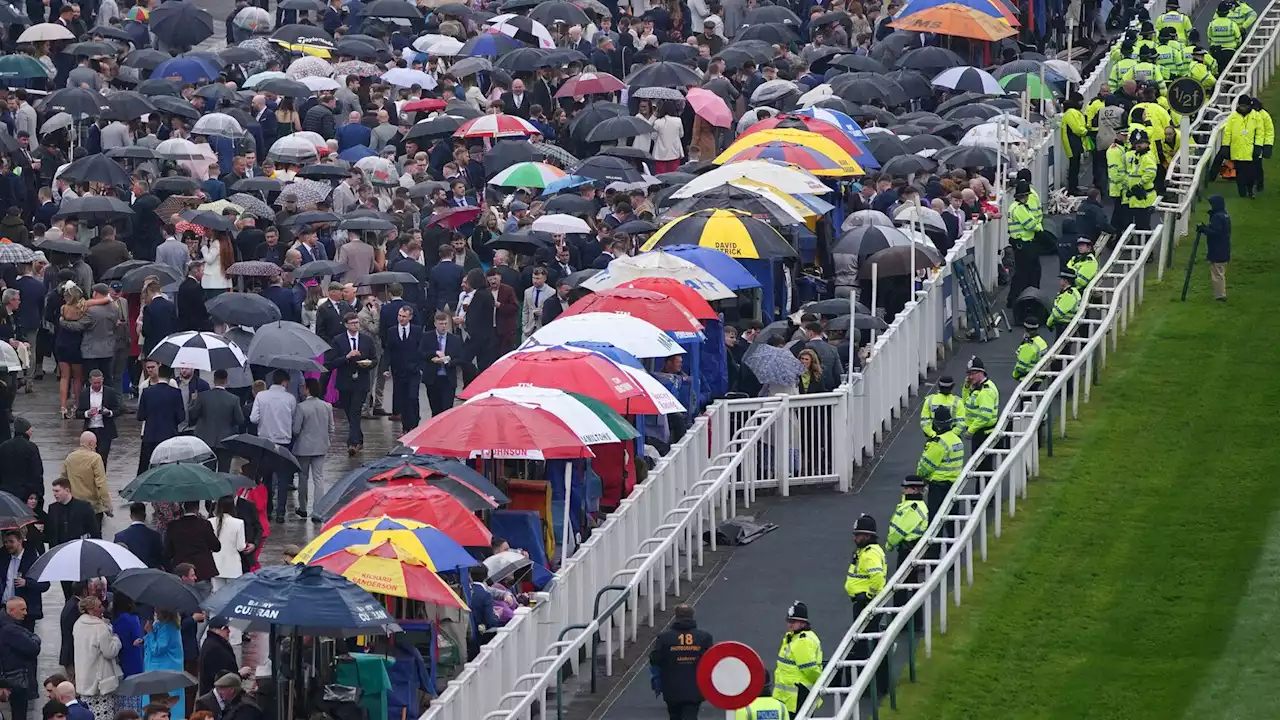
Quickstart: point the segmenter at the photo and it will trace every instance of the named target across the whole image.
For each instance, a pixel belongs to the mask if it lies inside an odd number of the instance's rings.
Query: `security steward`
[[[916,474],[928,482],[928,517],[937,517],[943,500],[962,471],[965,458],[963,441],[955,428],[952,416],[948,408],[940,407],[935,412],[933,423],[934,436],[927,440],[917,465]]]
[[[1274,144],[1274,123],[1270,114],[1264,107],[1260,98],[1254,96],[1253,101],[1254,115],[1257,120],[1258,127],[1255,136],[1254,181],[1253,186],[1256,193],[1262,192],[1264,188],[1264,164],[1262,160],[1271,158]]]
[[[701,705],[704,700],[697,686],[696,671],[698,662],[713,643],[712,634],[697,627],[692,606],[683,604],[675,608],[673,622],[657,636],[649,661],[651,687],[656,695],[661,695],[666,704],[670,720],[696,720]]]
[[[857,519],[853,533],[855,546],[847,573],[845,589],[851,600],[854,621],[885,586],[887,565],[883,548],[878,543],[878,534],[875,521],[872,516],[864,514]],[[871,640],[858,640],[854,644],[848,659],[863,660],[869,658],[874,647]],[[877,685],[882,695],[888,692],[888,664],[884,663],[877,673]],[[879,616],[873,617],[867,629],[872,632],[879,632]]]
[[[1260,118],[1253,113],[1253,101],[1248,95],[1242,95],[1238,100],[1236,109],[1228,118],[1223,128],[1222,137],[1223,148],[1218,159],[1220,164],[1222,154],[1226,154],[1233,163],[1236,175],[1237,186],[1240,197],[1249,198],[1254,196],[1254,159],[1258,136]]]
[[[1012,374],[1013,379],[1020,381],[1032,371],[1047,350],[1048,344],[1039,334],[1040,322],[1031,316],[1023,320],[1024,337],[1016,351],[1016,361]]]
[[[1237,22],[1230,17],[1231,5],[1225,0],[1216,7],[1215,17],[1211,20],[1206,29],[1206,34],[1210,52],[1213,56],[1219,68],[1225,68],[1242,42],[1242,32]]]
[[[929,523],[928,508],[923,496],[927,480],[918,475],[908,475],[903,482],[903,495],[890,521],[886,548],[897,551],[897,566],[902,567],[913,549],[925,532]],[[912,590],[900,590],[895,593],[894,604],[899,607],[904,606],[910,597]],[[919,582],[920,568],[916,568],[906,579],[910,583]],[[913,619],[917,630],[922,629],[923,613],[917,613]]]
[[[970,455],[975,454],[997,424],[1000,406],[999,390],[995,384],[988,376],[982,359],[976,356],[969,361],[966,372],[966,383],[962,391],[962,399],[965,405],[965,431],[970,437]],[[990,471],[992,458],[988,457],[976,468],[980,471]]]
[[[1060,130],[1064,148],[1068,158],[1067,183],[1067,194],[1080,196],[1079,179],[1082,158],[1093,150],[1092,142],[1088,134],[1088,127],[1086,117],[1082,110],[1083,98],[1077,93],[1073,93],[1064,101],[1064,110],[1061,120]]]
[[[1085,236],[1080,236],[1077,241],[1077,254],[1067,261],[1067,268],[1076,274],[1076,287],[1083,292],[1098,273],[1099,265],[1096,255],[1093,250],[1093,240]]]
[[[1041,221],[1029,203],[1031,196],[1030,183],[1019,180],[1015,186],[1013,202],[1010,206],[1007,223],[1010,243],[1014,250],[1014,272],[1008,295],[1007,305],[1010,309],[1018,296],[1028,287],[1039,287],[1040,279],[1039,251],[1035,240],[1042,229]]]
[[[1143,130],[1132,130],[1129,134],[1130,149],[1125,153],[1126,183],[1125,202],[1130,222],[1139,230],[1152,230],[1151,220],[1152,209],[1156,202],[1155,180],[1158,173],[1156,155],[1151,146],[1149,134]]]
[[[1081,298],[1080,292],[1076,287],[1076,276],[1074,272],[1068,270],[1060,273],[1060,291],[1054,301],[1047,324],[1049,328],[1054,329],[1059,337],[1078,309]]]
[[[920,426],[926,438],[936,437],[933,427],[933,420],[936,409],[943,406],[950,410],[953,418],[957,421],[963,419],[963,405],[959,397],[954,394],[954,377],[944,375],[938,379],[937,391],[927,396],[922,403],[920,417]]]
[[[735,720],[789,720],[790,714],[785,705],[779,700],[773,697],[773,683],[771,675],[766,671],[765,680],[763,687],[759,696],[748,706],[735,711]]]
[[[819,638],[810,626],[807,605],[797,600],[787,610],[787,630],[782,640],[774,673],[774,686],[772,697],[782,702],[788,712],[794,714],[804,702],[823,671],[823,656]],[[820,698],[814,708],[821,706]]]
[[[1171,27],[1162,29],[1159,33],[1160,43],[1156,46],[1157,58],[1156,62],[1166,79],[1171,79],[1181,77],[1187,74],[1188,60],[1182,43],[1178,41],[1176,30]]]

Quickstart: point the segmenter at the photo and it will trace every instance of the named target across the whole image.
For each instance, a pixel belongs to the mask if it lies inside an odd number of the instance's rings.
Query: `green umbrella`
[[[168,502],[211,501],[233,494],[239,489],[253,486],[253,480],[246,477],[216,472],[200,464],[178,462],[153,468],[136,477],[120,494],[123,498],[135,502]]]
[[[1053,100],[1057,91],[1046,81],[1042,81],[1038,74],[1026,73],[1016,73],[1002,77],[999,81],[1000,85],[1009,91],[1020,94],[1026,89],[1031,99],[1040,100]]]
[[[0,56],[0,78],[9,79],[48,79],[50,75],[44,65],[31,56],[18,54]]]

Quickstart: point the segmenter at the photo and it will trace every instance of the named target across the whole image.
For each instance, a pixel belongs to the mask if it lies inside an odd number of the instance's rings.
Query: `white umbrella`
[[[265,71],[249,76],[245,81],[242,87],[251,88],[264,81],[271,79],[287,79],[288,77],[284,72],[276,71]]]
[[[19,358],[15,349],[7,343],[0,343],[0,371],[16,372],[21,370],[21,363]]]
[[[315,145],[309,139],[293,134],[281,138],[274,143],[266,155],[276,161],[292,164],[307,164],[318,160],[318,153]]]
[[[643,369],[621,364],[609,356],[590,349],[567,345],[545,345],[536,343],[536,333],[518,349],[508,354],[541,352],[553,350],[574,352],[589,353],[605,358],[639,387],[662,414],[685,411],[684,406],[662,383]],[[607,342],[625,351],[631,352],[612,340],[602,340],[598,338],[590,338],[595,342]],[[612,313],[589,313],[615,317],[632,317],[624,315],[616,315]],[[580,342],[589,338],[578,338]],[[546,327],[553,326],[554,322]]]
[[[610,313],[584,313],[584,314],[559,317],[532,335],[529,341],[534,345],[557,345],[578,341],[593,341],[610,343],[639,358],[662,357],[684,353],[683,348],[664,332],[647,321],[633,316]]]
[[[967,146],[982,146],[1000,149],[1002,144],[1015,144],[1022,143],[1027,139],[1016,129],[1004,124],[991,122],[978,125],[970,129],[960,141],[958,145]],[[865,128],[870,131],[873,128]]]
[[[893,134],[893,131],[887,128],[878,126],[864,126],[863,129],[865,134],[869,135],[878,133]]]
[[[243,137],[245,133],[239,122],[229,115],[221,113],[210,113],[200,117],[192,127],[190,133],[197,135],[216,136],[233,139]]]
[[[798,105],[802,107],[810,107],[818,102],[836,97],[832,88],[828,83],[823,83],[803,94],[798,99]]]
[[[114,577],[124,570],[134,568],[141,569],[147,566],[123,545],[96,539],[77,539],[55,546],[37,559],[26,574],[27,578],[41,582],[61,581],[66,582],[77,582],[101,576]]]
[[[49,118],[41,128],[39,134],[43,136],[48,134],[71,126],[73,120],[69,113],[63,112],[59,112]]]
[[[259,7],[250,6],[242,9],[236,14],[233,20],[233,24],[238,27],[252,31],[270,31],[273,26],[271,15],[265,10]]]
[[[629,281],[645,277],[667,278],[681,282],[697,291],[702,297],[710,301],[733,298],[735,293],[726,288],[716,277],[697,265],[665,251],[659,249],[634,256],[623,257],[611,261],[606,269],[589,278],[582,283],[581,287],[594,291],[612,288]]]
[[[842,224],[841,229],[842,233],[847,231],[855,227],[867,225],[889,227],[894,227],[894,221],[881,211],[866,209],[854,212],[847,217]]]
[[[523,42],[534,44],[538,47],[545,49],[554,49],[556,45],[548,29],[541,23],[530,18],[512,13],[506,13],[491,18],[485,22],[491,29]]]
[[[20,34],[16,42],[19,44],[63,40],[75,40],[75,35],[64,26],[54,23],[41,23],[29,27]]]
[[[429,48],[434,44],[445,41],[452,41],[458,43],[459,48],[463,44],[450,36],[434,33],[426,33],[414,39],[411,45],[415,51],[430,53]]]
[[[311,90],[315,92],[338,90],[342,85],[332,78],[326,77],[307,76],[299,79],[298,81],[305,85]]]
[[[947,68],[932,79],[931,85],[944,88],[958,92],[972,92],[991,95],[1004,95],[1008,93],[993,75],[979,68],[968,66]]]
[[[574,216],[563,214],[552,214],[539,217],[532,224],[532,229],[536,231],[558,234],[584,234],[592,232],[589,226],[583,219]]]
[[[436,79],[422,71],[405,68],[394,68],[381,75],[382,80],[398,87],[409,88],[416,85],[428,90],[436,88]]]
[[[894,221],[909,223],[921,223],[945,231],[946,225],[940,213],[930,207],[912,204],[908,205],[900,205],[894,215]]]
[[[179,462],[193,462],[200,463],[215,458],[213,450],[202,440],[194,436],[177,436],[161,442],[154,450],[150,461],[151,467]]]
[[[156,154],[162,158],[176,160],[193,160],[204,159],[206,155],[202,149],[190,141],[182,138],[172,138],[159,143],[155,150]]]
[[[573,395],[558,389],[535,387],[514,387],[495,389],[479,394],[472,398],[468,402],[474,401],[489,397],[495,397],[530,407],[540,408],[548,411],[564,422],[587,445],[618,442],[628,438],[621,437],[603,421],[597,413]]]
[[[1064,60],[1052,59],[1044,62],[1043,65],[1046,70],[1051,70],[1064,78],[1070,82],[1077,83],[1081,83],[1082,79],[1079,71],[1074,64]]]
[[[297,79],[308,77],[333,77],[334,69],[330,63],[321,58],[312,56],[305,56],[292,62],[287,69],[285,74],[288,78]]]
[[[429,35],[419,39],[414,44],[414,48],[431,55],[445,57],[455,57],[463,47],[464,43],[452,37],[435,35]],[[427,42],[427,38],[435,38]]]
[[[317,149],[326,147],[327,143],[325,139],[316,132],[308,131],[300,131],[292,134],[291,137],[302,139],[308,142]]]
[[[789,201],[780,193],[770,186],[759,184],[744,179],[728,183],[733,187],[750,192],[759,196],[778,208],[780,212],[791,218],[793,224],[804,224],[807,218],[795,209],[795,199]]]
[[[678,189],[671,197],[675,199],[685,199],[740,179],[748,179],[762,184],[769,185],[784,193],[801,194],[827,194],[831,189],[815,177],[805,171],[795,167],[758,160],[747,160],[724,165],[701,175]]]

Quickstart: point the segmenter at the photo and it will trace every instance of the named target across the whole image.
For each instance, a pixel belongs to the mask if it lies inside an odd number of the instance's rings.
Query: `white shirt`
[[[2,594],[0,594],[0,602],[6,602],[14,597],[16,593],[16,588],[13,581],[18,575],[18,570],[21,559],[21,555],[10,555],[5,577],[5,585]]]
[[[102,414],[103,391],[100,390],[96,391],[90,389],[90,408],[100,411],[89,418],[89,428],[100,428],[104,427],[104,422]]]
[[[398,324],[398,332],[399,336],[402,341],[407,340],[409,332],[410,326],[407,324]]]

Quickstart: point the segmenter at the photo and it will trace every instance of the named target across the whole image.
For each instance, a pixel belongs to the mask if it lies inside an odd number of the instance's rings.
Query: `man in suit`
[[[429,360],[423,381],[427,388],[429,405],[433,417],[453,407],[458,383],[457,372],[461,365],[464,351],[461,340],[457,335],[450,332],[450,316],[444,312],[436,312],[434,318],[433,332],[424,340],[424,354]]]
[[[200,259],[188,262],[186,277],[179,286],[176,299],[176,312],[180,329],[186,331],[207,331],[212,329],[205,303],[205,298],[202,283],[204,264]]]
[[[85,537],[101,539],[100,527],[92,507],[88,502],[74,498],[69,480],[60,476],[52,482],[54,501],[47,510],[47,519],[45,531],[45,537],[49,547]],[[62,586],[64,597],[71,598],[73,583],[64,581]]]
[[[522,303],[522,317],[523,337],[528,338],[543,326],[542,317],[543,307],[554,293],[546,284],[547,272],[545,268],[535,267],[531,276],[532,283],[524,292]]]
[[[448,198],[449,207],[475,207],[480,204],[475,197],[471,196],[467,193],[467,187],[465,182],[461,180],[454,180],[451,186],[451,192]]]
[[[89,385],[81,390],[77,405],[76,416],[84,420],[84,430],[91,432],[97,437],[97,452],[101,457],[105,468],[108,461],[112,442],[117,437],[116,416],[120,411],[120,397],[118,392],[105,384],[105,377],[101,369],[93,369],[89,375]]]
[[[306,516],[309,488],[314,487],[318,498],[324,489],[325,462],[330,446],[330,439],[335,427],[332,406],[323,399],[322,386],[316,378],[309,378],[304,382],[304,399],[295,406],[292,419],[292,432],[294,440],[290,449],[299,462],[298,489],[298,515]],[[313,515],[311,519],[313,523],[320,523],[322,519]]]
[[[495,313],[494,329],[497,343],[493,360],[515,348],[519,323],[520,303],[513,288],[503,282],[501,270],[492,266],[486,274],[487,288],[484,290],[490,293],[494,301]]]
[[[383,338],[386,346],[389,369],[386,374],[393,379],[392,417],[398,416],[402,426],[402,432],[407,433],[417,426],[420,418],[419,399],[419,390],[424,362],[423,332],[419,326],[413,323],[414,310],[402,302],[397,311],[396,324],[383,331]]]
[[[441,244],[438,248],[438,256],[439,260],[429,273],[429,288],[430,302],[424,310],[428,312],[439,310],[456,305],[465,272],[463,266],[453,261],[454,254],[451,244]]]
[[[342,318],[349,313],[356,312],[355,308],[343,300],[343,285],[335,281],[329,283],[327,290],[328,302],[319,305],[316,312],[316,334],[322,338],[331,339],[342,332],[344,327]]]
[[[520,117],[527,120],[529,116],[529,110],[532,103],[530,96],[526,94],[523,80],[518,78],[512,81],[511,91],[502,93],[500,101],[503,113]]]
[[[548,279],[551,284],[558,286],[560,279],[566,278],[574,272],[577,268],[571,264],[571,248],[566,244],[560,246],[556,249],[554,262],[548,264]]]
[[[157,370],[157,382],[148,386],[141,394],[136,413],[137,419],[144,424],[137,473],[141,474],[149,468],[152,453],[158,444],[178,434],[178,428],[186,419],[186,405],[182,391],[169,383],[172,377],[172,370],[166,366],[159,366]]]
[[[175,567],[181,563],[190,563],[194,569],[198,583],[207,582],[217,575],[213,554],[221,550],[221,544],[210,523],[198,514],[199,502],[182,502],[182,516],[170,521],[164,535],[164,555],[168,560],[168,567]]]
[[[225,620],[213,619],[208,624],[208,631],[200,649],[199,660],[200,669],[198,693],[202,696],[208,693],[216,693],[221,696],[221,704],[215,700],[213,712],[215,719],[223,717],[223,709],[230,706],[232,701],[240,690],[240,680],[234,650],[229,642],[230,630]],[[197,710],[201,709],[201,698],[197,698]]]
[[[279,124],[274,112],[267,107],[265,95],[254,95],[251,101],[251,106],[254,118],[260,127],[264,145],[259,148],[258,152],[265,154],[266,149],[270,148],[278,138]]]
[[[243,407],[239,399],[226,388],[228,380],[228,372],[222,368],[214,372],[214,387],[210,390],[198,393],[191,402],[188,413],[188,421],[193,429],[193,434],[212,448],[217,456],[217,468],[219,472],[230,472],[232,453],[222,445],[222,440],[241,431],[245,421]]]
[[[387,286],[388,300],[382,304],[379,310],[379,334],[385,350],[387,343],[387,332],[398,323],[399,311],[402,307],[410,306],[416,313],[416,308],[411,305],[403,298],[405,288],[399,283],[392,283]]]
[[[556,293],[543,304],[541,321],[543,326],[551,322],[568,308],[571,303],[569,299],[570,284],[567,278],[561,276],[556,283]]]
[[[85,368],[100,370],[105,377],[112,377],[112,361],[115,351],[115,342],[118,324],[124,321],[119,312],[117,305],[113,303],[90,305],[84,316],[79,321],[63,323],[65,328],[82,331],[81,352]],[[92,297],[96,300],[110,298],[110,287],[103,282],[92,285]],[[203,311],[203,290],[201,305]]]
[[[376,348],[374,339],[360,330],[360,321],[356,312],[349,312],[343,317],[346,332],[330,337],[331,350],[326,357],[326,366],[336,373],[335,386],[340,396],[340,404],[348,420],[348,455],[353,457],[363,449],[363,434],[361,426],[361,410],[364,399],[370,388],[370,375],[376,360]]]
[[[164,546],[161,534],[146,525],[147,508],[145,502],[130,503],[129,510],[131,524],[126,528],[115,535],[113,539],[115,543],[122,544],[150,568],[164,568]]]
[[[388,263],[390,271],[409,273],[419,282],[406,284],[403,288],[404,301],[415,308],[415,320],[418,324],[422,323],[423,314],[433,312],[434,308],[427,307],[425,300],[427,296],[428,271],[421,261],[422,245],[420,240],[412,239],[391,254],[392,258]]]
[[[141,356],[145,357],[164,338],[177,331],[177,315],[174,303],[162,293],[158,287],[153,287],[150,300],[141,309],[142,321]]]
[[[0,444],[0,468],[5,469],[0,475],[0,489],[9,492],[24,502],[33,493],[38,499],[37,507],[43,508],[44,492],[44,479],[43,465],[39,447],[31,441],[32,424],[23,417],[16,417],[13,423],[14,437]]]
[[[4,595],[24,599],[27,604],[27,616],[20,624],[29,631],[34,631],[36,621],[43,618],[42,594],[50,589],[50,582],[38,582],[27,578],[30,568],[40,556],[35,547],[25,547],[22,530],[10,529],[3,532],[3,547],[7,554],[3,556],[3,590]]]
[[[510,287],[519,295],[526,286],[522,281],[520,272],[511,266],[512,256],[509,250],[500,249],[495,251],[492,269],[496,270],[501,276],[501,282]]]

